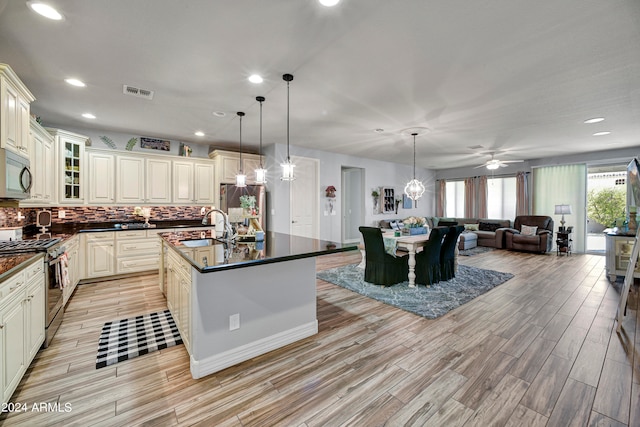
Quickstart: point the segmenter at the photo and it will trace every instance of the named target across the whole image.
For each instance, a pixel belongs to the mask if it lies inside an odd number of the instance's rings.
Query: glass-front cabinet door
[[[87,137],[70,132],[58,129],[47,129],[54,137],[56,145],[60,151],[60,169],[58,174],[59,186],[59,203],[84,203],[85,197],[84,179],[85,173],[85,148],[87,141]]]
[[[81,194],[80,189],[81,181],[80,173],[82,164],[81,166],[80,146],[77,144],[69,141],[65,141],[64,173],[64,198],[70,200],[81,200]]]

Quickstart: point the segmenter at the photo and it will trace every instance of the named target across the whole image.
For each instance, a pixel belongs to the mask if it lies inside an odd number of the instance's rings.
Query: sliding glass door
[[[554,234],[554,242],[562,215],[554,215],[556,205],[571,205],[571,215],[565,215],[566,227],[573,226],[573,251],[578,252],[585,252],[586,244],[586,192],[587,173],[585,164],[538,167],[533,169],[533,214],[551,216],[554,220],[555,227]]]

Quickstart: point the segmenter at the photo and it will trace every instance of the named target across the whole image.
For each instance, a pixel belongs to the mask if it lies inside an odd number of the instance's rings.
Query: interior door
[[[342,173],[342,185],[343,191],[342,204],[343,208],[342,221],[342,242],[356,242],[360,240],[359,226],[364,224],[364,217],[363,198],[364,190],[363,186],[364,180],[363,168],[343,168]]]
[[[318,226],[319,222],[319,186],[318,182],[319,164],[318,160],[309,158],[297,157],[291,156],[292,161],[295,165],[295,179],[290,184],[291,216],[291,221],[290,234],[295,235],[313,238],[318,238],[319,234]]]

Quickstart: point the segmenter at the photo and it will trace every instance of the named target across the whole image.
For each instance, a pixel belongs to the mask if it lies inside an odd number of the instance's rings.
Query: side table
[[[571,252],[572,248],[572,227],[569,227],[563,230],[561,229],[556,233],[557,256],[565,252],[568,256]]]

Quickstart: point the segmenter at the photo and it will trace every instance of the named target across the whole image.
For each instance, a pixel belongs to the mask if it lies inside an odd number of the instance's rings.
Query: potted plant
[[[371,194],[372,198],[373,196],[374,206],[374,212],[377,211],[378,205],[379,195],[378,191],[374,190],[373,190]]]
[[[256,214],[255,212],[255,208],[256,200],[255,196],[249,195],[243,195],[239,197],[241,207],[246,215],[251,215]]]

